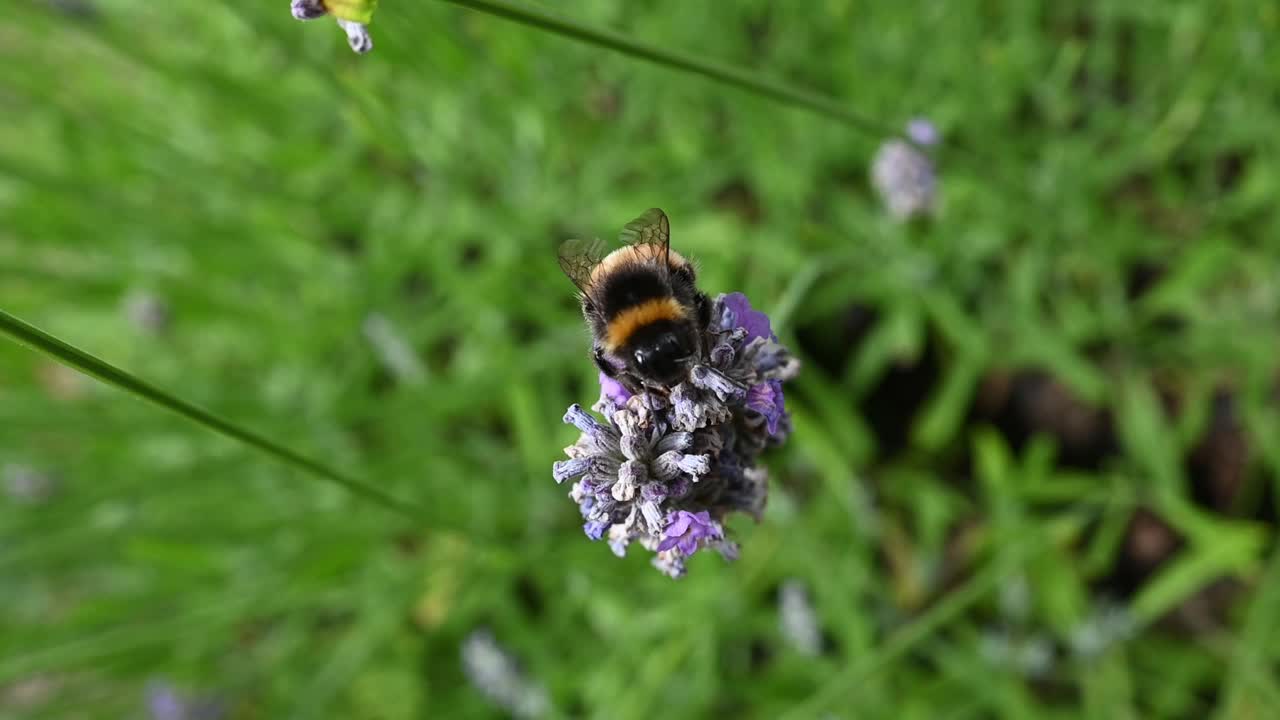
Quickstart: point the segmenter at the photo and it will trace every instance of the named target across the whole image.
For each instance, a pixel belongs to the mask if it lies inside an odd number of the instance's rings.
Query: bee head
[[[686,372],[693,353],[693,348],[687,333],[681,332],[678,327],[669,327],[640,334],[632,346],[629,361],[637,375],[649,380],[668,386],[678,383]]]

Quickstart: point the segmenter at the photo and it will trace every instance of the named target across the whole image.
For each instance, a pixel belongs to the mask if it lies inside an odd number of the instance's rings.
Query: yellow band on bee
[[[608,323],[606,339],[607,349],[614,352],[629,340],[636,330],[651,323],[663,320],[679,320],[685,317],[685,310],[673,297],[663,297],[649,300],[624,310]]]

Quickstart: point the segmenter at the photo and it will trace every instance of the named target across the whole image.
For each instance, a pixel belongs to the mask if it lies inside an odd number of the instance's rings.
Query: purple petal
[[[610,526],[609,522],[601,520],[593,520],[583,524],[584,532],[589,539],[596,541],[601,539]]]
[[[666,536],[683,536],[688,530],[693,521],[694,516],[686,511],[676,511],[669,519],[669,524],[665,531]]]
[[[658,547],[659,552],[667,551],[681,542],[681,538],[677,537],[668,537],[661,542]]]
[[[627,401],[632,397],[632,393],[625,388],[620,382],[600,372],[599,375],[599,381],[601,388],[602,396],[609,400],[615,405],[620,406],[625,405]]]
[[[771,379],[750,388],[747,394],[747,407],[761,414],[766,420],[768,433],[772,436],[778,433],[778,424],[785,411],[782,387],[780,380]]]
[[[771,329],[769,318],[765,313],[752,309],[751,304],[744,294],[735,292],[724,296],[723,303],[733,314],[734,326],[746,330],[747,334],[743,342],[748,342],[755,337],[761,337],[772,340],[777,340]]]

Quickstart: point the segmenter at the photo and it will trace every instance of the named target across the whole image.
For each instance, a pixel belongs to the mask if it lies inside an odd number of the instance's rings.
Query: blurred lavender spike
[[[212,697],[193,697],[180,692],[172,685],[165,681],[154,681],[149,683],[146,692],[146,704],[149,720],[221,720],[226,714],[223,703]]]
[[[474,687],[493,703],[517,718],[538,718],[547,715],[550,710],[550,701],[545,689],[524,676],[514,658],[496,642],[491,632],[486,629],[479,629],[470,633],[464,641],[461,650],[463,670]]]
[[[47,501],[57,492],[60,482],[56,475],[42,471],[32,466],[19,463],[6,463],[0,473],[3,480],[3,488],[6,495],[17,502],[29,504],[39,504]]]
[[[390,321],[383,314],[374,312],[368,315],[363,323],[363,333],[382,363],[396,379],[408,385],[419,385],[426,380],[426,371],[412,347]]]
[[[900,221],[934,212],[937,189],[937,181],[932,160],[908,142],[894,138],[882,144],[874,157],[871,170],[872,184],[892,217]]]
[[[136,289],[129,292],[122,300],[122,308],[125,316],[130,324],[140,332],[155,336],[160,336],[167,332],[171,324],[172,316],[169,306],[162,298],[155,294],[145,290]]]
[[[798,653],[808,656],[818,656],[822,651],[822,634],[814,611],[803,583],[795,578],[783,583],[779,591],[778,602],[780,630],[782,635]]]

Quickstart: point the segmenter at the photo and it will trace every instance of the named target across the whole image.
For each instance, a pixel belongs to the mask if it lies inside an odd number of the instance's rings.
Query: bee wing
[[[632,245],[641,244],[650,244],[660,246],[665,253],[669,248],[670,235],[668,218],[660,208],[651,208],[624,227],[619,237],[621,242]]]
[[[597,239],[591,240],[570,239],[562,243],[559,250],[558,261],[562,270],[581,292],[586,294],[590,288],[592,271],[601,261],[607,253],[603,242]]]
[[[670,231],[668,218],[660,208],[651,208],[634,220],[625,225],[619,236],[620,241],[629,245],[638,245],[645,244],[655,246],[663,260],[661,264],[664,273],[669,272],[670,267],[669,254]]]

